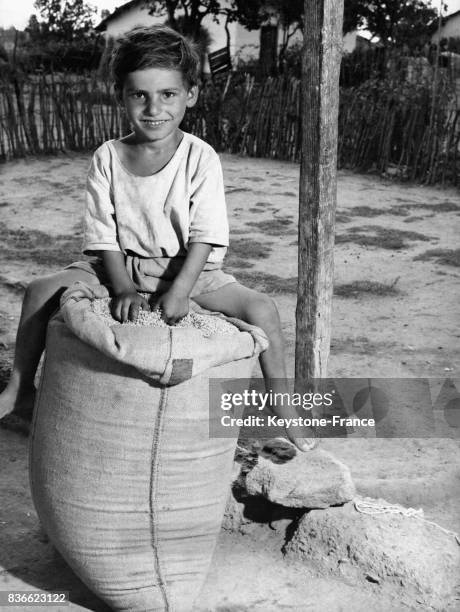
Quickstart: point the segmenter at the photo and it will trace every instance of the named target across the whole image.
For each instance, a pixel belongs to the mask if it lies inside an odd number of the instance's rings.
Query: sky
[[[36,12],[33,5],[35,0],[0,0],[0,27],[7,27],[14,26],[21,31],[27,25],[30,15]],[[89,0],[89,3],[96,7],[98,11],[97,18],[100,20],[101,10],[107,9],[111,12],[118,6],[125,4],[125,0]],[[447,15],[460,10],[460,0],[444,0],[448,6]],[[439,7],[439,0],[432,0],[432,6]]]

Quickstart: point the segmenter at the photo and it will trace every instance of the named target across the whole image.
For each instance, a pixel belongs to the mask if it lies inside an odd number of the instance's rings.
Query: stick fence
[[[403,178],[428,184],[439,183],[460,184],[460,102],[458,98],[458,83],[441,75],[435,88],[429,79],[401,78],[395,75],[384,79],[370,79],[354,87],[342,87],[340,92],[338,165],[342,168],[391,174]],[[92,75],[80,76],[67,74],[27,75],[14,73],[0,78],[0,159],[5,162],[11,158],[65,151],[93,150],[105,140],[119,137],[130,130],[108,84]],[[182,127],[207,141],[218,150],[244,155],[295,161],[300,160],[300,80],[292,76],[270,77],[260,83],[251,74],[236,72],[203,84],[198,104],[188,112]]]

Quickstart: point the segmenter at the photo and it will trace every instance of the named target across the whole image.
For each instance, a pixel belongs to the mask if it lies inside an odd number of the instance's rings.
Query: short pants
[[[125,256],[125,263],[127,271],[134,284],[137,291],[148,293],[164,293],[170,288],[174,279],[182,267],[185,258],[181,257],[173,258],[166,257],[158,258],[141,258],[134,256]],[[222,269],[216,267],[212,269],[206,269],[201,272],[192,290],[191,298],[217,290],[230,283],[237,282],[233,276],[222,271]],[[64,269],[79,269],[96,276],[102,285],[111,286],[101,259],[94,258],[86,261],[78,261],[69,265]]]

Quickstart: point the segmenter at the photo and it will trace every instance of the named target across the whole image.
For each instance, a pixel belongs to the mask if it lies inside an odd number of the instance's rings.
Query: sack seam
[[[168,396],[168,391],[166,387],[162,387],[161,391],[160,402],[155,421],[152,441],[151,458],[150,500],[150,529],[155,571],[158,579],[159,586],[164,602],[166,612],[170,612],[169,600],[165,581],[162,574],[159,553],[159,542],[157,534],[156,519],[156,508],[159,471],[160,439],[163,427],[164,421],[163,415],[166,407]]]

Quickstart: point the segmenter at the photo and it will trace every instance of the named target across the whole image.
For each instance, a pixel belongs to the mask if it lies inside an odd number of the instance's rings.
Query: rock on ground
[[[310,568],[315,568],[320,574],[343,578],[349,584],[360,583],[383,592],[389,587],[400,590],[402,600],[414,602],[443,611],[455,598],[456,590],[459,586],[460,547],[454,537],[418,518],[395,514],[377,514],[371,515],[358,512],[352,502],[341,507],[310,511],[300,519],[297,529],[285,550],[288,557],[306,560]]]
[[[356,491],[348,468],[329,453],[320,449],[303,453],[297,452],[295,456],[284,463],[276,463],[260,455],[256,465],[247,474],[245,480],[245,487],[249,495],[260,495],[274,503],[293,508],[324,508],[334,505],[340,505],[353,499]]]
[[[230,492],[227,501],[224,515],[222,523],[222,528],[226,531],[238,531],[241,526],[245,521],[244,514],[244,505],[236,500],[232,492]]]

